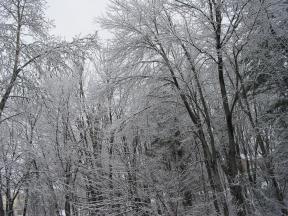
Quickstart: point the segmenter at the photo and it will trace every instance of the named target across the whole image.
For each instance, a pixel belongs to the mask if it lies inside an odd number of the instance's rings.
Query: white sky
[[[94,21],[97,16],[105,15],[105,9],[107,5],[109,0],[46,0],[48,8],[47,13],[48,18],[54,20],[54,24],[56,25],[56,28],[52,30],[52,34],[70,39],[75,35],[79,35],[83,36],[89,33],[92,33],[99,29],[99,27]],[[98,31],[100,36],[101,37],[105,37],[105,33]]]

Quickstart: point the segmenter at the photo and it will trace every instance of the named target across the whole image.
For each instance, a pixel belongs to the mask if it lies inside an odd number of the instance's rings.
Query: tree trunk
[[[0,200],[0,216],[5,216],[4,208],[3,204],[2,193],[0,193],[0,197],[1,195]]]
[[[67,193],[65,196],[65,216],[71,216],[71,208],[70,201],[70,197]]]
[[[21,70],[18,69],[19,60],[20,56],[20,45],[21,27],[22,27],[21,24],[22,19],[20,9],[20,1],[18,1],[17,10],[17,25],[15,50],[16,48],[15,52],[14,63],[12,72],[12,76],[8,85],[0,102],[0,119],[1,121],[2,114],[5,107],[7,101],[15,84],[17,77]]]
[[[231,111],[229,107],[229,101],[225,83],[224,74],[224,65],[222,53],[222,43],[221,39],[222,29],[222,17],[221,10],[222,4],[220,0],[214,1],[215,18],[215,22],[216,21],[214,25],[215,29],[215,37],[217,56],[218,77],[219,81],[220,88],[223,107],[225,117],[226,121],[226,127],[228,138],[228,149],[227,168],[226,173],[229,184],[230,189],[233,197],[233,201],[236,206],[237,216],[246,216],[245,204],[245,200],[242,192],[242,188],[240,184],[235,184],[235,179],[238,173],[238,166],[237,159],[240,159],[240,155],[237,155],[237,145],[235,141],[234,134],[234,130],[232,120],[232,115]]]
[[[219,171],[217,165],[217,151],[215,145],[215,141],[212,130],[210,115],[208,109],[200,83],[199,79],[190,54],[184,44],[181,41],[181,45],[184,51],[185,55],[187,59],[190,64],[196,83],[197,88],[199,93],[201,102],[204,110],[205,116],[204,116],[210,140],[211,149],[212,151],[211,156],[211,160],[206,166],[210,183],[211,187],[221,195],[220,199],[223,206],[224,215],[227,216],[229,215],[229,210],[224,193],[224,189],[222,185]],[[217,212],[221,213],[220,212],[220,210],[217,211],[217,208],[218,204],[214,202],[214,206]],[[209,158],[205,157],[205,161]],[[203,149],[206,148],[204,144]],[[213,194],[215,197],[214,201],[217,197]],[[211,172],[211,171],[213,172],[213,176]],[[210,168],[212,170],[210,171],[209,171]]]
[[[14,203],[12,199],[8,198],[6,202],[7,202],[6,207],[7,207],[6,211],[6,215],[9,216],[14,216],[14,211],[13,207]]]
[[[0,169],[0,216],[5,216],[4,205],[3,205],[2,190],[2,174]]]
[[[29,195],[29,190],[27,185],[27,188],[25,190],[25,198],[24,203],[23,212],[22,216],[26,216],[27,212],[28,203]]]

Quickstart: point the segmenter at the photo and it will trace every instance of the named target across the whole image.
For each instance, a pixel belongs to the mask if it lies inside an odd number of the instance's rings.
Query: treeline
[[[188,216],[217,215],[232,216],[265,215],[269,216],[288,215],[287,193],[288,175],[288,43],[288,1],[282,0],[111,0],[105,17],[97,19],[103,29],[109,30],[113,38],[101,43],[96,34],[67,41],[50,36],[51,22],[45,18],[45,0],[0,0],[0,186],[0,216],[50,216],[143,215]]]

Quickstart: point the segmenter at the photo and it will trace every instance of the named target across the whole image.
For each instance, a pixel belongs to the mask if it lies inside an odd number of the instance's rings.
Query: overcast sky
[[[52,30],[53,34],[64,37],[70,39],[75,35],[81,34],[83,36],[86,34],[91,33],[99,29],[94,20],[98,16],[105,14],[105,9],[108,3],[108,0],[47,0],[48,9],[47,14],[50,19],[53,19],[56,26],[56,28]],[[99,32],[101,37],[105,37],[104,33]]]

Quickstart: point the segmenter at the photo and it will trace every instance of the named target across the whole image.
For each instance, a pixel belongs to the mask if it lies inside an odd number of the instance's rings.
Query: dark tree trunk
[[[219,0],[213,2],[214,6],[215,16],[215,22],[213,24],[215,31],[215,37],[217,56],[218,76],[221,94],[224,113],[226,121],[226,127],[228,138],[228,149],[227,166],[226,173],[234,203],[236,208],[237,216],[245,216],[246,214],[245,205],[245,201],[244,196],[242,192],[242,185],[236,185],[234,181],[238,173],[238,165],[237,160],[240,160],[240,155],[237,155],[237,149],[239,149],[235,141],[233,124],[232,119],[232,113],[229,106],[229,102],[224,76],[224,65],[222,53],[222,43],[221,39],[222,29],[222,2]],[[210,1],[210,8],[212,4]]]
[[[5,216],[4,206],[3,206],[2,191],[2,178],[1,169],[0,171],[0,216]]]
[[[3,203],[2,195],[0,192],[0,197],[1,195],[0,200],[0,216],[5,216],[4,208]]]
[[[209,182],[215,193],[216,189],[219,192],[223,193],[224,191],[223,187],[222,186],[219,172],[218,172],[216,159],[214,161],[213,159],[209,147],[205,138],[205,136],[201,123],[200,117],[192,110],[190,105],[185,94],[183,94],[182,90],[179,84],[175,74],[174,70],[171,65],[163,47],[161,46],[160,45],[161,50],[161,54],[170,72],[175,86],[179,92],[180,96],[185,107],[192,122],[197,129],[195,133],[196,135],[199,139],[201,143],[204,155],[206,168],[208,174]],[[225,216],[229,215],[228,205],[223,197],[221,199],[222,201],[224,213]],[[218,202],[216,196],[214,196],[215,198],[213,203],[216,211],[217,215],[220,215],[221,213]],[[213,142],[212,144],[213,154],[216,158],[216,152]],[[189,61],[189,55],[187,55],[187,51],[184,46],[182,46],[185,52],[188,59]],[[211,171],[212,167],[214,167],[213,172],[214,176]],[[215,177],[216,179],[217,184],[215,184]]]
[[[70,197],[67,193],[65,196],[65,215],[67,216],[71,216],[71,210]]]
[[[21,10],[20,5],[20,1],[18,1],[17,6],[17,28],[16,33],[15,52],[13,68],[12,72],[12,76],[9,83],[7,88],[6,88],[3,96],[0,102],[0,119],[1,121],[2,114],[5,107],[8,99],[14,86],[19,73],[22,71],[18,68],[18,67],[20,55],[20,47],[21,39],[20,41],[21,31],[21,27],[22,18],[20,10]]]
[[[6,211],[6,215],[9,216],[14,216],[14,211],[13,207],[14,201],[11,199],[7,199],[7,202],[6,207],[7,207]]]
[[[217,164],[217,151],[215,145],[215,141],[212,129],[210,116],[203,92],[199,79],[190,54],[187,49],[183,43],[181,43],[181,45],[184,51],[186,57],[190,64],[196,83],[197,89],[199,93],[201,102],[204,110],[205,116],[204,116],[207,127],[210,140],[211,151],[211,158],[209,162],[207,161],[208,157],[208,155],[205,156],[206,163],[206,166],[208,174],[210,184],[214,191],[213,196],[214,196],[214,206],[217,213],[220,214],[220,210],[218,206],[217,199],[215,193],[215,191],[220,193],[220,199],[223,206],[223,212],[225,216],[229,216],[229,212],[228,205],[224,196],[224,189],[222,185],[218,167]],[[207,149],[208,145],[203,145],[203,149]],[[203,142],[207,142],[204,140],[200,141]],[[204,137],[204,133],[203,131],[203,135]],[[209,170],[207,169],[211,169],[211,171]]]
[[[70,187],[72,175],[71,174],[71,165],[69,163],[66,165],[65,174],[66,172],[65,179],[66,177],[65,182],[65,194],[66,192],[65,197],[65,215],[67,216],[71,216],[71,204]]]
[[[28,205],[29,195],[29,191],[28,186],[25,190],[25,197],[23,209],[23,214],[21,215],[26,216],[27,212]]]

